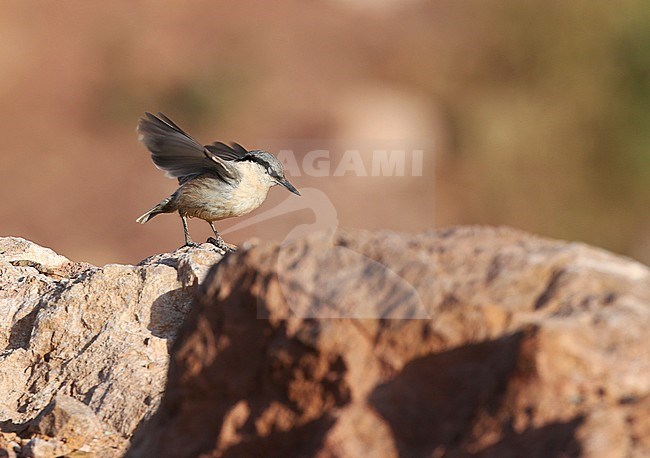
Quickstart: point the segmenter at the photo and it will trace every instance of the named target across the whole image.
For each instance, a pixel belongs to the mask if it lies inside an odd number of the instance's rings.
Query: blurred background
[[[322,190],[336,210],[339,227],[417,231],[454,224],[509,225],[546,236],[586,242],[650,263],[650,9],[644,1],[442,1],[402,0],[156,1],[6,1],[0,12],[0,99],[1,165],[0,234],[25,237],[75,260],[96,263],[132,263],[183,244],[179,217],[165,214],[140,227],[134,220],[177,187],[151,164],[148,152],[136,141],[135,124],[144,111],[163,111],[202,143],[235,140],[252,149],[269,140],[276,144],[323,140],[353,147],[363,141],[398,143],[425,149],[422,177],[295,176],[290,178],[298,187]],[[229,243],[240,243],[247,238],[282,239],[296,224],[311,224],[319,211],[307,207],[226,236]],[[251,216],[272,208],[290,195],[283,189],[272,189],[266,203]],[[192,237],[199,241],[211,234],[207,223],[190,221]],[[216,225],[224,230],[238,221],[225,221]],[[332,151],[333,165],[341,151]]]

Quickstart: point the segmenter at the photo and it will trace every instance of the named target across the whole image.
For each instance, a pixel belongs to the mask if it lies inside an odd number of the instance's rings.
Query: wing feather
[[[138,131],[140,135],[140,141],[148,148],[151,153],[152,160],[157,167],[165,171],[168,177],[177,178],[182,183],[193,177],[207,173],[213,173],[226,182],[239,178],[234,167],[224,161],[216,161],[208,156],[206,149],[197,142],[166,116],[160,112],[157,116],[147,112],[144,117],[139,120]]]
[[[243,159],[247,157],[250,153],[244,148],[240,145],[236,143],[232,143],[231,146],[219,141],[218,141],[206,146],[204,148],[214,155],[226,161],[238,161]]]

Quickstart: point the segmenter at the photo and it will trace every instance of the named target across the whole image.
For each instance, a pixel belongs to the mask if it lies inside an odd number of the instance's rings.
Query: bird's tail
[[[147,222],[152,218],[158,214],[162,212],[158,211],[160,210],[159,205],[157,205],[138,218],[136,220],[137,223],[144,224]]]
[[[170,210],[166,208],[169,203],[172,197],[170,196],[152,208],[144,214],[135,220],[140,224],[144,224],[155,216],[161,213],[166,213],[170,211]]]

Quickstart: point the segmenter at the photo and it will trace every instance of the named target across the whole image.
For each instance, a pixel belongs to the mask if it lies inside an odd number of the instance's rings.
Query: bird
[[[135,220],[142,225],[159,214],[178,212],[182,222],[186,246],[197,246],[190,237],[186,218],[198,218],[208,222],[214,234],[208,241],[227,253],[236,250],[236,246],[225,243],[213,223],[227,218],[242,216],[258,208],[264,201],[270,188],[278,184],[300,197],[299,191],[286,179],[283,165],[273,154],[260,150],[248,150],[234,141],[228,145],[219,141],[203,146],[162,113],[154,115],[146,111],[144,116],[139,120],[137,128],[139,139],[149,151],[154,165],[166,173],[166,177],[178,179],[179,186],[176,191]]]

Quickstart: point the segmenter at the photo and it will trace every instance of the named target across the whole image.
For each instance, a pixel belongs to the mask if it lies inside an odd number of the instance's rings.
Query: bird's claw
[[[226,252],[232,252],[236,251],[237,247],[233,245],[231,245],[227,243],[220,237],[216,239],[213,237],[207,238],[207,242],[212,244],[218,248]]]

